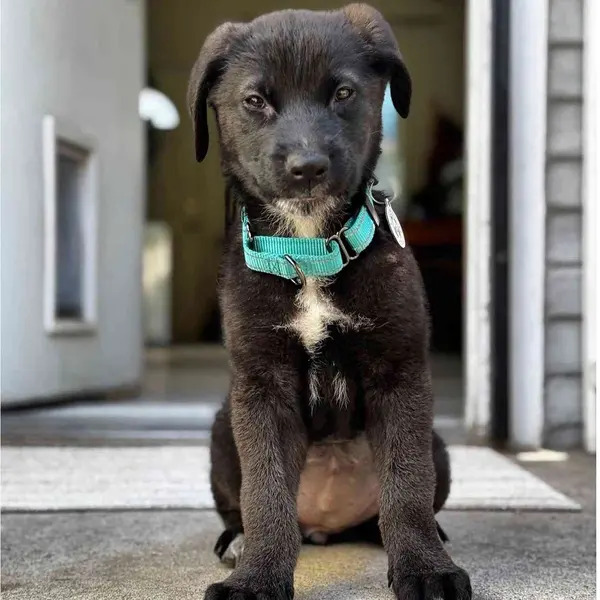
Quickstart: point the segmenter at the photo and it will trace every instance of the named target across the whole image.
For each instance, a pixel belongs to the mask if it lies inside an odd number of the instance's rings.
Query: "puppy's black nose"
[[[325,155],[314,153],[291,153],[286,160],[286,170],[291,180],[295,183],[302,184],[315,183],[326,177],[330,164],[329,158]]]

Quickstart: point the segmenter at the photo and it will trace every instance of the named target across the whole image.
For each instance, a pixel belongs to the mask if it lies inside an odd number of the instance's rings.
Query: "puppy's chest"
[[[331,326],[336,326],[341,332],[356,331],[372,326],[371,321],[363,316],[350,313],[343,310],[336,304],[335,299],[328,291],[325,283],[313,278],[309,278],[306,283],[297,293],[294,304],[294,310],[288,322],[284,324],[285,328],[296,334],[307,351],[311,354],[317,352],[320,346],[329,335]]]
[[[331,430],[339,429],[343,422],[353,419],[356,386],[355,375],[349,367],[352,359],[350,345],[345,338],[349,332],[355,333],[372,327],[371,321],[362,315],[343,310],[324,283],[310,278],[305,285],[296,295],[294,311],[284,327],[297,336],[306,350],[308,356],[307,387],[306,392],[317,431],[323,428],[317,423],[324,419],[314,411],[318,404],[328,412],[334,410],[324,418]],[[337,426],[332,423],[332,417],[335,422],[339,422]],[[344,425],[340,429],[350,430]]]

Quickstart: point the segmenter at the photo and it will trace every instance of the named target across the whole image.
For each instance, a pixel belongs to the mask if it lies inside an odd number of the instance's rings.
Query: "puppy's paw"
[[[236,536],[238,532],[232,529],[225,529],[221,534],[217,540],[214,547],[214,552],[220,560],[223,555],[233,540]]]
[[[461,568],[455,566],[451,570],[421,574],[415,574],[403,575],[390,570],[388,574],[389,585],[393,588],[396,597],[400,600],[471,600],[472,594],[470,579],[467,573]]]
[[[239,563],[243,554],[245,541],[244,534],[229,530],[225,530],[221,535],[217,541],[214,550],[216,555],[218,556],[222,563],[232,568],[236,567]]]
[[[221,583],[212,584],[205,593],[204,600],[292,600],[294,595],[293,586],[291,582],[278,584],[265,588],[261,586],[257,587],[240,583],[229,583],[227,580]]]

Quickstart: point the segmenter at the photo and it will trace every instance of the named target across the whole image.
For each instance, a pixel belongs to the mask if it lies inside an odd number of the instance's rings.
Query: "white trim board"
[[[548,0],[514,0],[511,4],[510,27],[510,112],[509,137],[510,141],[509,222],[509,370],[510,374],[509,387],[510,441],[513,446],[525,448],[541,447],[544,416],[544,326],[546,195],[545,185],[546,167],[547,66],[548,54]]]
[[[93,509],[105,510],[167,508],[213,509],[214,505],[209,482],[209,451],[207,447],[193,446],[136,447],[109,447],[94,448],[78,447],[4,447],[2,453],[2,509],[6,511],[88,510]],[[546,510],[565,511],[579,510],[580,506],[509,459],[488,448],[471,446],[449,446],[453,482],[446,508],[452,510]]]
[[[600,2],[596,0],[586,0],[584,8],[584,38],[583,51],[584,73],[583,95],[584,99],[583,114],[583,291],[583,407],[584,445],[587,451],[596,453],[596,399],[598,326],[597,309],[597,286],[599,265],[597,240],[600,217],[598,209],[600,198],[600,39],[598,35],[600,28]]]
[[[466,330],[465,369],[466,393],[465,424],[470,436],[482,439],[488,438],[491,418],[491,264],[491,136],[492,106],[491,89],[492,58],[492,0],[469,0],[467,7],[467,36],[466,119],[467,123],[466,154],[467,175],[466,230],[466,292],[465,315]]]

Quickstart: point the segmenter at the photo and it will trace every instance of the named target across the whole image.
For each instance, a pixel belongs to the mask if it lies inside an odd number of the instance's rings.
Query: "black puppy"
[[[303,536],[319,544],[354,533],[377,539],[377,522],[389,559],[388,579],[398,599],[471,599],[469,576],[449,559],[438,534],[434,513],[442,507],[449,492],[449,466],[443,442],[432,431],[432,393],[428,360],[428,323],[423,286],[417,266],[388,213],[390,227],[382,222],[385,210],[373,208],[371,186],[381,140],[381,108],[386,83],[390,83],[393,103],[401,116],[408,116],[412,84],[390,27],[377,11],[366,5],[355,4],[334,12],[284,11],[268,14],[248,23],[225,23],[208,37],[193,70],[188,95],[195,131],[196,157],[201,162],[208,149],[207,103],[214,107],[220,136],[223,174],[239,212],[227,236],[220,280],[220,299],[232,370],[232,390],[213,427],[211,481],[217,508],[227,527],[216,546],[218,554],[238,564],[226,581],[209,586],[205,599],[292,599],[294,570]],[[300,238],[309,238],[300,256],[283,255]],[[334,261],[338,272],[313,273],[320,265]],[[323,256],[309,255],[318,246]],[[253,252],[265,259],[253,263]]]

